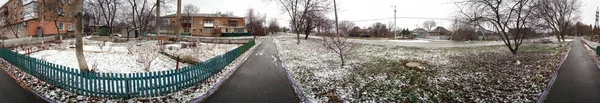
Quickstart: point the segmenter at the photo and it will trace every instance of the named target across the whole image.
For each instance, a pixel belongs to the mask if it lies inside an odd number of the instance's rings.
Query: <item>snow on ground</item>
[[[148,55],[141,55],[145,54],[156,53],[150,56],[156,58],[151,63],[149,71],[161,71],[175,69],[177,65],[177,62],[169,57],[158,53],[160,49],[159,48],[156,41],[139,41],[133,40],[126,43],[99,42],[99,41],[86,40],[83,50],[84,49],[86,60],[90,68],[95,68],[96,72],[115,73],[124,73],[147,72],[144,68],[144,66],[140,58]],[[196,48],[186,48],[180,49],[182,44],[168,44],[166,47],[166,53],[177,53],[177,55],[192,55],[200,61],[203,61],[225,53],[238,47],[238,44],[222,44],[200,43],[200,46]],[[73,42],[75,41],[72,39],[62,41],[66,42],[53,49],[45,50],[33,53],[29,56],[52,63],[73,68],[79,68],[75,53]],[[190,64],[179,63],[179,68],[182,68]],[[130,55],[128,48],[131,48],[132,52]],[[96,63],[96,67],[92,66]],[[101,45],[103,44],[101,49]],[[209,45],[211,46],[204,46]]]
[[[191,48],[181,48],[183,44],[169,44],[165,46],[168,48],[173,48],[171,49],[166,49],[165,52],[171,55],[176,56],[182,57],[185,56],[190,56],[195,58],[200,62],[214,57],[225,53],[234,49],[242,45],[240,44],[221,44],[207,43],[197,42],[196,45],[198,46]]]
[[[83,96],[73,93],[57,88],[30,75],[24,72],[12,65],[1,59],[0,60],[0,68],[1,68],[13,75],[21,82],[29,88],[41,95],[52,100],[52,101],[60,103],[73,102],[93,102],[116,103],[127,102],[131,103],[142,102],[161,102],[170,103],[189,102],[200,97],[204,95],[218,82],[222,80],[227,74],[236,69],[235,67],[240,64],[244,62],[246,58],[250,56],[251,51],[252,51],[258,46],[254,46],[231,63],[227,66],[220,72],[214,75],[202,83],[178,92],[168,94],[164,96],[152,97],[141,98],[123,99],[113,99],[94,97]],[[260,38],[256,40],[256,45],[260,44],[262,40]]]
[[[355,54],[348,58],[346,66],[340,68],[340,61],[336,54],[329,51],[323,47],[319,39],[302,40],[297,46],[295,37],[288,35],[280,35],[275,39],[281,55],[293,76],[294,80],[298,82],[300,88],[309,100],[316,103],[337,101],[342,102],[396,102],[400,101],[407,102],[534,102],[540,94],[560,61],[564,49],[569,47],[568,43],[532,44],[526,44],[521,47],[520,53],[515,60],[510,52],[503,46],[466,47],[462,48],[428,48],[406,47],[387,45],[380,45],[362,44],[356,50]],[[416,68],[404,66],[409,62],[415,62],[423,64]]]

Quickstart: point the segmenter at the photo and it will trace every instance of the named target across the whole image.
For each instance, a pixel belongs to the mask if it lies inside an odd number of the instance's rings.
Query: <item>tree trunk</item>
[[[157,2],[156,7],[157,5],[156,11],[155,24],[156,28],[155,32],[156,30],[156,36],[160,35],[160,25],[158,24],[162,24],[158,22],[160,22],[160,0],[157,0]]]
[[[178,42],[181,38],[181,0],[177,0],[177,13],[176,28],[176,38],[175,42]]]
[[[300,36],[299,32],[296,32],[297,36],[297,43],[299,46],[300,42]]]
[[[87,63],[83,53],[83,49],[82,30],[82,14],[81,12],[83,8],[83,0],[77,0],[76,3],[76,15],[75,13],[76,21],[76,28],[75,32],[76,42],[75,47],[76,45],[76,54],[77,60],[79,64],[80,70],[84,72],[88,72],[89,71]]]

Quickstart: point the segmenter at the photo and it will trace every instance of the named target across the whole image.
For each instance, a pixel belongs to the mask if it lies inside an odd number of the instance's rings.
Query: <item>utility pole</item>
[[[397,33],[395,29],[396,29],[396,11],[397,13],[396,6],[395,5],[391,6],[394,8],[394,24],[392,29],[394,34],[394,39],[396,39]]]
[[[600,12],[600,8],[598,6],[597,9],[595,17],[595,25],[593,31],[597,34],[595,35],[600,35],[600,30],[599,32],[600,28],[599,23]]]
[[[334,9],[335,17],[335,21],[336,35],[342,36],[339,34],[338,22],[338,20],[337,7],[336,0],[332,1],[334,2]]]
[[[157,3],[156,4],[157,9],[156,7],[156,13],[155,24],[156,28],[155,32],[156,36],[159,36],[160,34],[160,24],[162,24],[161,22],[162,20],[160,18],[160,0],[156,0]]]
[[[177,12],[176,27],[176,41],[174,42],[179,42],[179,41],[181,38],[181,26],[182,28],[181,21],[181,0],[177,0]]]

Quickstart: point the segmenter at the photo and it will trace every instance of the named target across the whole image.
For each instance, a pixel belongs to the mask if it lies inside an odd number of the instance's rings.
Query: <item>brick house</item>
[[[181,23],[182,27],[180,30],[183,35],[189,34],[195,36],[219,36],[223,33],[247,33],[248,31],[245,25],[245,17],[238,17],[230,15],[220,14],[204,14],[200,13],[187,15],[189,14],[181,13],[182,22]],[[168,27],[161,27],[161,33],[170,34],[174,33],[169,32],[168,28],[174,28],[174,24],[176,20],[176,14],[170,14],[172,15],[161,16],[163,25]],[[165,28],[164,31],[162,28]]]
[[[53,35],[60,33],[61,34],[70,34],[74,33],[75,29],[75,25],[74,10],[70,8],[75,6],[74,0],[9,0],[0,7],[0,36],[11,38],[15,37],[12,31],[16,31],[20,37],[25,36],[39,37]],[[54,20],[57,20],[58,26],[58,31],[56,26]],[[50,7],[56,8],[54,9],[47,9]],[[55,6],[58,4],[60,6]]]

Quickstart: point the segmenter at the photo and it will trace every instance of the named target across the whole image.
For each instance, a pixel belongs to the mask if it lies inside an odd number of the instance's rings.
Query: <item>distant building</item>
[[[412,34],[416,36],[417,37],[423,37],[427,35],[428,34],[427,30],[426,30],[422,28],[417,28],[413,30],[412,29],[411,34]]]
[[[438,36],[451,35],[451,31],[450,31],[443,27],[439,27],[435,28],[435,29],[428,32],[429,35],[432,36]]]
[[[248,31],[245,25],[245,17],[238,17],[230,15],[220,14],[190,14],[188,17],[188,14],[182,13],[181,16],[183,22],[181,22],[182,27],[180,30],[183,35],[204,36],[219,36],[223,33],[247,33]],[[172,23],[175,23],[177,15],[172,13],[171,15],[162,16],[163,21],[161,22],[169,26],[176,26]],[[161,29],[161,33],[170,33],[169,30]]]
[[[10,38],[14,38],[13,31],[16,31],[20,37],[23,36],[29,36],[38,37],[57,34],[69,34],[74,33],[75,29],[75,22],[74,13],[73,9],[68,9],[74,6],[73,0],[9,0],[0,7],[0,33],[4,34],[0,35]],[[61,3],[55,11],[42,13],[43,9],[48,9],[43,6],[44,2],[51,3]],[[57,21],[58,25],[58,30],[53,20],[47,19],[50,17],[58,17]],[[56,7],[54,4],[52,7]],[[13,27],[13,30],[10,28]],[[41,5],[37,4],[41,3]]]

